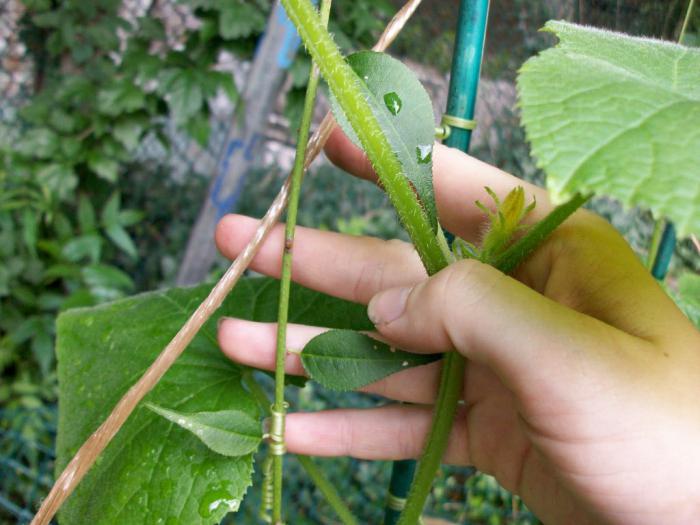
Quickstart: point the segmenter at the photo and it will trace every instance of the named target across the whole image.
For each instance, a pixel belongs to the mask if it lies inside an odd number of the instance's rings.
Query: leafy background
[[[0,522],[26,522],[51,483],[56,420],[55,314],[76,306],[91,305],[172,284],[179,257],[207,187],[206,170],[220,143],[222,122],[211,118],[211,98],[237,99],[238,87],[215,66],[223,53],[250,59],[265,22],[270,0],[95,1],[13,0],[0,6],[0,184]],[[549,18],[560,18],[669,39],[675,39],[686,2],[639,0],[493,0],[484,72],[488,78],[511,83],[519,66],[529,56],[553,42],[550,36],[535,31]],[[382,194],[373,187],[349,179],[330,166],[321,166],[306,180],[300,223],[359,234],[393,237],[403,235]],[[472,476],[470,470],[445,468],[435,488],[431,508],[435,513],[470,523],[523,523],[533,521],[490,477]],[[436,76],[448,70],[454,36],[455,1],[427,0],[392,49],[395,53],[434,68]],[[368,523],[377,523],[388,477],[388,465],[343,459],[323,461],[336,484]],[[400,1],[335,0],[331,29],[346,51],[370,46]],[[489,131],[495,139],[473,151],[477,156],[530,180],[542,181],[512,110],[499,115]],[[300,503],[287,505],[292,523],[330,522],[332,516],[301,471],[289,461],[290,496]],[[269,164],[248,177],[238,211],[261,216],[286,174]],[[616,202],[602,197],[593,206],[612,221],[642,254],[651,233],[651,218],[643,211],[624,212]],[[278,131],[284,144],[299,117],[309,59],[301,53],[294,63],[278,110],[287,121]],[[369,396],[337,395],[313,385],[292,395],[296,407],[303,410],[342,405],[368,406],[380,401]],[[687,241],[678,246],[670,286],[677,293],[676,278],[686,268],[698,271],[700,261]],[[242,511],[254,523],[256,493]],[[681,288],[697,290],[697,282],[684,276]],[[691,26],[691,41],[698,43],[698,16]],[[19,12],[19,32],[8,23]],[[697,304],[688,305],[688,314],[697,316]]]

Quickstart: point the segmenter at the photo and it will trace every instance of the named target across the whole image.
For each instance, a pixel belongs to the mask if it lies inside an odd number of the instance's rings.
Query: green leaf
[[[546,170],[548,187],[555,203],[561,203],[577,192],[605,194],[618,199],[625,205],[650,208],[656,217],[667,217],[674,222],[681,237],[700,230],[700,125],[700,50],[644,38],[635,38],[560,22],[548,22],[545,29],[559,36],[560,44],[525,63],[517,80],[523,123],[539,166]]]
[[[54,359],[54,344],[51,329],[51,325],[53,321],[52,315],[49,319],[51,324],[44,322],[40,324],[38,329],[32,336],[31,350],[34,357],[39,364],[43,375],[47,376],[51,373]]]
[[[36,246],[38,238],[39,218],[35,210],[26,207],[22,212],[22,221],[21,219],[23,238],[25,245],[32,256],[36,256]]]
[[[101,178],[109,182],[113,183],[117,181],[119,165],[117,161],[98,152],[92,151],[88,157],[88,167]]]
[[[252,456],[228,457],[214,453],[192,433],[146,409],[137,409],[66,503],[59,518],[62,525],[90,523],[96,525],[171,522],[193,525],[218,523],[233,505],[233,500],[241,500],[252,477]],[[193,288],[153,292],[96,307],[65,312],[58,319],[57,353],[60,396],[57,447],[57,469],[65,466],[82,442],[97,428],[120,398],[151,363],[211,288],[205,285]],[[237,410],[253,418],[258,417],[257,403],[241,384],[243,368],[225,358],[216,344],[216,320],[221,315],[267,322],[276,320],[279,283],[273,279],[242,279],[215,315],[148,396],[145,401],[185,413]],[[294,285],[291,292],[291,322],[338,328],[372,329],[364,306],[335,299]]]
[[[145,104],[145,94],[140,88],[126,81],[123,81],[110,85],[98,93],[98,110],[105,115],[112,116],[117,116],[121,114],[135,111],[143,108]]]
[[[119,225],[114,225],[106,228],[105,232],[112,242],[132,258],[136,258],[138,254],[137,249],[132,239],[123,227]]]
[[[138,223],[143,220],[145,214],[142,211],[133,209],[129,209],[125,210],[121,210],[118,215],[118,220],[120,225],[124,227],[131,226]]]
[[[78,183],[78,178],[72,166],[64,164],[58,164],[52,163],[44,166],[37,170],[36,175],[36,180],[58,199],[62,200],[71,197]]]
[[[48,267],[44,274],[43,278],[45,283],[50,283],[57,279],[73,279],[79,277],[81,272],[79,265],[71,264],[55,264]]]
[[[221,37],[225,39],[237,39],[250,36],[255,33],[262,30],[265,24],[265,14],[260,8],[249,2],[236,0],[229,2],[224,2],[220,5],[219,26],[219,32]]]
[[[102,243],[102,239],[99,235],[93,234],[88,234],[76,237],[67,242],[63,247],[61,251],[62,256],[72,262],[78,262],[86,258],[93,262],[97,262],[100,258]]]
[[[120,195],[119,192],[114,192],[110,197],[104,207],[101,214],[101,222],[104,227],[107,228],[120,225],[119,214],[121,203]]]
[[[76,116],[68,113],[60,108],[56,108],[50,113],[49,122],[53,128],[60,132],[68,133],[75,131],[77,123]]]
[[[92,264],[83,268],[81,272],[86,283],[95,294],[95,291],[100,298],[109,298],[114,299],[122,296],[123,294],[118,292],[133,290],[134,286],[133,282],[127,274],[115,267],[103,264]]]
[[[145,406],[170,421],[192,433],[214,452],[221,455],[235,457],[244,455],[255,451],[260,443],[262,438],[261,425],[259,420],[242,411],[232,410],[225,410],[214,412],[201,412],[189,414],[166,409],[147,402]]]
[[[405,369],[430,363],[440,358],[439,355],[414,354],[395,349],[386,344],[361,333],[350,330],[331,330],[317,336],[308,342],[301,354],[302,363],[311,378],[330,389],[344,391],[354,390]]]
[[[429,96],[412,71],[399,61],[386,54],[368,51],[363,51],[347,56],[347,62],[363,81],[362,87],[367,90],[367,98],[371,108],[402,166],[405,176],[409,179],[430,222],[434,232],[437,232],[437,215],[432,178],[432,151],[435,133],[433,108]],[[356,145],[360,146],[360,142],[336,100],[332,94],[330,98],[334,115],[345,133]]]
[[[16,147],[16,151],[24,156],[45,159],[51,158],[55,154],[58,147],[58,135],[49,129],[45,128],[37,128],[29,131],[22,137]]]
[[[114,128],[113,133],[115,138],[124,146],[127,151],[132,151],[138,146],[141,135],[143,131],[143,123],[136,120],[129,120],[118,123]]]
[[[162,76],[162,82],[161,91],[165,96],[176,124],[181,125],[185,123],[188,119],[200,111],[204,100],[202,89],[196,72],[188,69],[171,69],[164,72]]]
[[[94,207],[89,199],[85,194],[81,194],[78,203],[78,223],[83,234],[94,232],[96,228],[96,220]]]
[[[184,127],[191,137],[195,139],[200,146],[205,147],[207,146],[211,130],[209,118],[207,114],[198,113],[189,119]]]

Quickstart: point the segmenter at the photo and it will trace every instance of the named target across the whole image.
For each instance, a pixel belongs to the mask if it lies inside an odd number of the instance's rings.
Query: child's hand
[[[700,523],[700,335],[638,261],[623,239],[605,221],[586,211],[579,211],[561,226],[539,250],[510,277],[475,261],[459,261],[429,279],[410,244],[298,228],[294,251],[293,278],[304,286],[369,305],[369,313],[381,337],[404,349],[417,352],[458,351],[468,358],[463,406],[457,416],[445,462],[470,465],[495,476],[504,487],[518,494],[544,523]],[[332,410],[316,413],[288,415],[285,439],[291,452],[316,455],[350,455],[371,460],[419,457],[430,425],[440,362],[394,374],[364,390],[416,405],[393,405],[367,410]],[[484,186],[489,186],[502,198],[517,184],[539,203],[527,219],[536,221],[551,209],[545,192],[459,152],[436,144],[434,155],[435,190],[442,225],[470,242],[478,242],[484,218],[473,202],[485,199]],[[261,368],[274,368],[275,325],[228,319],[220,325],[219,340],[224,352],[236,361]],[[227,216],[218,227],[217,242],[224,255],[235,258],[255,230],[258,221],[240,216]],[[362,178],[374,178],[371,168],[361,152],[336,131],[327,145],[327,155],[340,166]],[[275,276],[279,273],[283,231],[277,227],[252,264],[254,270]],[[287,345],[300,349],[322,329],[290,324]],[[287,373],[304,374],[298,355],[288,354]]]

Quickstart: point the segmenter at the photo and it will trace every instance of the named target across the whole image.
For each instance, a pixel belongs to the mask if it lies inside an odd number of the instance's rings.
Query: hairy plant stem
[[[462,384],[466,361],[456,352],[450,352],[445,355],[433,422],[424,452],[420,462],[403,511],[398,521],[398,525],[413,525],[418,522],[437,470],[446,447],[456,408],[462,392]],[[506,273],[512,272],[560,225],[587,201],[590,197],[577,194],[570,200],[556,207],[543,219],[537,223],[519,240],[499,256],[484,262]]]
[[[287,203],[291,177],[288,177],[262,219],[254,235],[212,290],[137,382],[126,392],[103,423],[83,444],[58,477],[30,525],[45,525],[49,523],[92,466],[97,458],[108,445],[144,396],[154,387],[182,353],[208,319],[213,315],[248,267],[281,215]],[[422,0],[409,0],[390,21],[374,47],[374,51],[383,51],[392,43],[420,4]],[[329,111],[307,145],[306,170],[320,152],[335,126],[334,120]]]
[[[273,485],[272,520],[273,524],[283,523],[282,514],[283,466],[284,456],[284,423],[287,404],[284,399],[285,377],[285,362],[287,350],[287,329],[294,237],[298,211],[300,192],[304,169],[306,144],[308,140],[319,78],[318,68],[312,63],[310,70],[300,127],[298,134],[295,161],[292,173],[281,265],[280,287],[278,310],[275,368],[275,395],[272,414],[271,449],[273,460]],[[321,24],[326,28],[330,12],[331,0],[322,0],[320,11]],[[279,424],[275,421],[279,417]]]
[[[526,234],[493,260],[487,262],[504,273],[509,274],[534,251],[551,233],[573,213],[590,199],[591,195],[576,194],[569,200],[556,207],[543,219],[531,227]]]
[[[434,274],[447,265],[447,260],[440,247],[429,221],[420,204],[408,180],[403,174],[401,165],[362,92],[361,80],[343,58],[339,49],[322,24],[310,0],[282,0],[285,9],[297,28],[306,46],[345,113],[346,117],[356,133],[380,180],[400,218],[429,274]]]
[[[449,259],[441,249],[439,240],[433,234],[428,221],[402,172],[400,165],[362,93],[359,79],[343,59],[336,45],[322,26],[308,0],[281,0],[289,15],[355,131],[381,182],[414,244],[430,276],[447,266]],[[456,352],[450,352],[445,356],[431,430],[399,523],[405,525],[412,525],[418,522],[426,498],[445,449],[462,389],[465,363],[464,358]],[[577,196],[568,203],[557,208],[518,242],[503,260],[501,265],[514,268],[550,233],[587,199]]]

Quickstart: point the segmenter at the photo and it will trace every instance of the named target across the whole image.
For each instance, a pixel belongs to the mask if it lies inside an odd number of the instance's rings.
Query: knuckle
[[[452,265],[446,269],[442,286],[443,295],[450,305],[460,304],[460,309],[472,307],[484,301],[505,275],[491,267],[475,260],[462,260]],[[456,308],[449,308],[444,313],[448,313]]]
[[[357,256],[357,263],[360,267],[353,286],[352,297],[355,302],[366,302],[379,291],[391,286],[392,276],[388,275],[387,270],[394,267],[393,261],[406,259],[414,253],[412,246],[408,245],[403,241],[397,239],[383,240],[366,236],[365,240],[367,252],[397,254],[384,258],[366,257],[364,253]]]
[[[491,267],[474,260],[463,260],[453,264],[437,275],[435,294],[440,296],[435,303],[445,332],[455,347],[466,347],[472,330],[467,329],[471,317],[468,312],[478,309],[488,308],[489,297],[500,285],[501,280],[508,277]]]
[[[354,427],[350,418],[346,413],[339,419],[338,426],[338,438],[341,445],[342,455],[353,455],[355,444]]]

